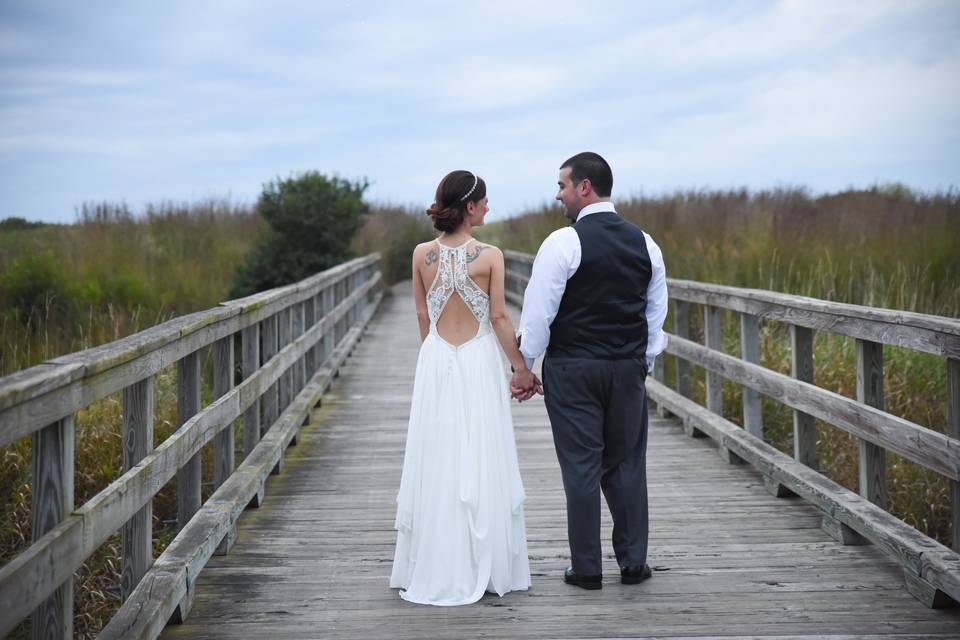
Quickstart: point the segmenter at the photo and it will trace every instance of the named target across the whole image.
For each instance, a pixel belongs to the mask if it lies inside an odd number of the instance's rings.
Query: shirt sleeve
[[[567,227],[555,231],[546,238],[537,253],[528,285],[525,289],[518,336],[521,340],[520,350],[528,366],[532,368],[535,359],[546,350],[550,339],[550,327],[557,314],[568,280],[576,271],[581,260],[579,237],[573,228]]]
[[[651,279],[647,288],[647,296],[646,317],[648,332],[646,355],[646,362],[648,371],[652,372],[656,357],[667,347],[667,337],[662,328],[667,315],[668,307],[668,294],[667,290],[665,266],[661,250],[652,238],[644,232],[648,253],[651,261],[652,271]]]

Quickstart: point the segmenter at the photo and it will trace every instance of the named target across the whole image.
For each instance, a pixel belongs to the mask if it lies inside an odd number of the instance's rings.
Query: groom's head
[[[582,152],[571,157],[561,165],[558,182],[559,188],[556,198],[564,205],[567,217],[574,222],[582,208],[591,204],[607,200],[611,195],[613,179],[609,164],[598,154],[591,152]]]

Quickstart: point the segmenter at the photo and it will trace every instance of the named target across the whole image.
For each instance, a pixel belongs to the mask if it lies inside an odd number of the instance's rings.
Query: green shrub
[[[353,183],[343,179],[325,176],[317,172],[307,172],[297,176],[267,183],[258,201],[257,210],[271,227],[237,273],[231,295],[237,297],[295,282],[340,263],[353,256],[349,244],[361,222],[361,217],[368,209],[361,197],[369,184],[365,182]]]

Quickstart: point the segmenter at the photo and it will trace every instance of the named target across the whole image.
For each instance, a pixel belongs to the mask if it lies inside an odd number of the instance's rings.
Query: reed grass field
[[[663,249],[669,276],[806,295],[830,300],[959,317],[960,309],[960,193],[923,194],[895,185],[816,196],[799,189],[761,191],[692,191],[652,196],[640,195],[618,201],[619,212],[649,232]],[[236,270],[267,228],[254,207],[209,201],[189,204],[159,204],[134,215],[124,204],[105,203],[82,206],[74,225],[0,225],[0,376],[54,357],[121,338],[175,316],[216,305],[227,298]],[[945,430],[946,385],[944,359],[890,347],[884,348],[886,410],[941,432]],[[76,504],[81,504],[121,475],[121,403],[118,393],[87,408],[76,415]],[[412,246],[435,236],[428,218],[417,208],[381,204],[373,207],[352,242],[356,255],[380,250],[386,283],[408,279]],[[888,453],[890,510],[921,531],[949,544],[949,499],[946,481]],[[30,438],[0,449],[0,564],[30,546]],[[75,637],[93,638],[119,605],[119,535],[115,535],[93,555],[75,577]],[[479,238],[505,248],[534,253],[547,233],[568,223],[555,205],[477,229]],[[815,374],[818,385],[848,396],[854,396],[854,340],[818,334],[815,339]],[[856,443],[847,435],[822,423],[817,427],[822,471],[846,486],[856,489]],[[158,375],[155,403],[155,445],[170,435],[176,423],[175,370]],[[176,512],[174,479],[153,499],[154,551],[158,555],[172,538]],[[789,339],[782,325],[762,322],[763,365],[789,373]],[[767,439],[783,451],[792,451],[791,410],[765,399],[764,418]],[[724,386],[724,416],[740,423],[740,391],[734,384]],[[740,353],[734,317],[726,317],[727,353]],[[204,402],[211,400],[209,354],[203,364]],[[211,462],[203,460],[204,498],[210,493]],[[704,393],[703,371],[693,367],[700,402]],[[667,376],[672,379],[673,358],[667,358]],[[693,327],[693,337],[702,340],[702,327]],[[25,637],[26,624],[11,637]]]

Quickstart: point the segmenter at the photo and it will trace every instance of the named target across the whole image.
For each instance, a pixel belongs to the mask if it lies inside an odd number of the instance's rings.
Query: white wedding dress
[[[505,359],[489,322],[489,297],[468,275],[467,242],[457,247],[440,246],[438,272],[426,296],[431,328],[419,350],[395,524],[398,534],[390,586],[401,589],[400,596],[410,602],[447,606],[475,603],[486,592],[504,593],[529,588],[530,579],[523,509],[524,493],[516,453]],[[452,296],[460,296],[480,325],[475,336],[457,347],[446,342],[437,331],[437,324]]]

